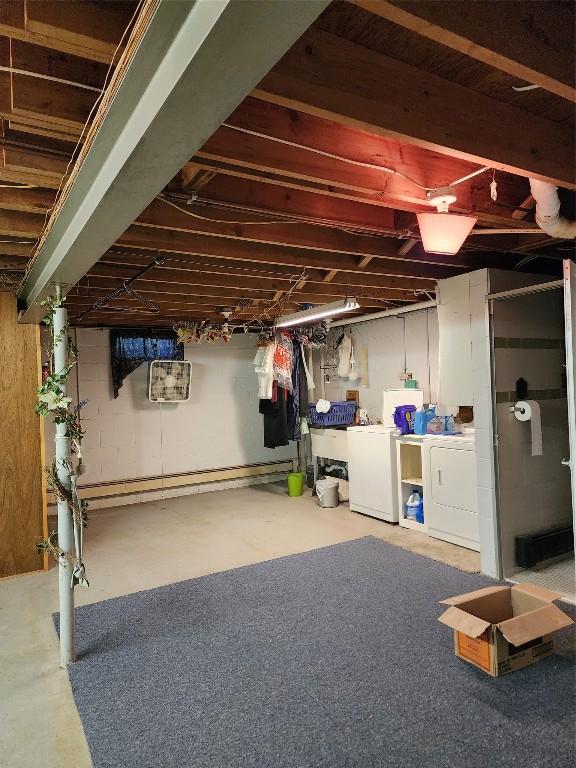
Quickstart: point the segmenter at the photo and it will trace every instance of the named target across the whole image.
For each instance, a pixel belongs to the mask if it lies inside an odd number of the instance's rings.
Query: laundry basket
[[[315,404],[309,404],[309,421],[311,426],[319,427],[342,426],[353,424],[355,419],[356,405],[356,401],[336,401],[331,403],[330,410],[326,413],[321,413],[317,412]]]

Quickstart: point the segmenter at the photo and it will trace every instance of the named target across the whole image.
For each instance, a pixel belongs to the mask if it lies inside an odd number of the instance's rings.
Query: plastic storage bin
[[[315,404],[309,404],[309,420],[311,425],[317,427],[342,426],[346,426],[354,423],[356,408],[356,401],[337,401],[331,403],[330,411],[326,413],[317,413]]]

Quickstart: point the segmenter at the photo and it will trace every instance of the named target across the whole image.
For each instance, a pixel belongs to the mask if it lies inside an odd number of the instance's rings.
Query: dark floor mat
[[[574,634],[573,628],[559,633],[557,654],[519,672],[496,680],[453,656],[452,631],[438,622],[439,599],[493,583],[484,576],[468,574],[370,537],[86,606],[77,610],[78,661],[69,669],[73,691],[96,768],[389,768],[486,768],[572,768],[576,764]]]

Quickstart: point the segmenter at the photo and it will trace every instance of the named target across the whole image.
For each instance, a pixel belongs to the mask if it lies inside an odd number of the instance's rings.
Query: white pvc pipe
[[[558,195],[556,186],[547,182],[534,179],[530,179],[530,185],[531,193],[536,203],[536,222],[545,233],[555,238],[571,239],[576,238],[576,221],[572,221],[560,215],[560,201]]]
[[[74,641],[75,630],[74,625],[74,591],[72,585],[72,577],[73,567],[66,557],[60,557],[59,562],[60,660],[60,664],[63,668],[75,660]],[[66,368],[68,361],[68,338],[65,329],[67,321],[67,313],[64,307],[55,308],[53,330],[56,341],[54,345],[54,369],[57,374]],[[63,463],[70,457],[70,440],[66,436],[66,424],[56,424],[55,449],[56,466],[58,478],[64,487],[70,489],[70,480],[68,472]],[[66,553],[74,553],[73,525],[71,508],[66,501],[59,500],[57,505],[58,511],[58,546]],[[61,297],[60,287],[57,286],[56,296]],[[65,386],[61,385],[66,396]]]

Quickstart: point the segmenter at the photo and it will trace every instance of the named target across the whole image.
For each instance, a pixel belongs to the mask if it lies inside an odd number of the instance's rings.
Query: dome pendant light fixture
[[[477,217],[471,216],[464,216],[448,213],[448,206],[458,200],[453,187],[441,187],[427,193],[428,200],[437,208],[438,213],[416,213],[424,250],[429,253],[435,253],[445,255],[453,255],[458,252],[477,221]]]

